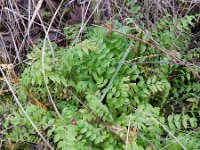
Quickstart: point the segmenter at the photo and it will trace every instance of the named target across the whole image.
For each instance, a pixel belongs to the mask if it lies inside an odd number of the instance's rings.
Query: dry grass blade
[[[38,14],[44,0],[39,0],[39,1],[36,7],[35,6],[35,10],[31,19],[28,25],[27,29],[25,33],[24,38],[20,47],[19,50],[21,50],[21,48],[23,45],[28,34],[29,34],[30,30],[31,27],[34,22],[35,19]]]
[[[44,41],[42,49],[42,70],[45,83],[46,88],[48,92],[50,100],[54,108],[54,109],[59,117],[62,117],[56,106],[54,101],[49,90],[46,79],[45,68],[45,63],[44,61],[45,55],[46,41]],[[45,37],[47,38],[50,48],[52,52],[53,60],[53,64],[54,62],[54,52],[51,42],[49,38],[48,33],[45,28],[43,21],[38,11],[36,13],[38,17],[39,18],[41,23],[46,36]],[[48,32],[50,28],[51,27],[49,27]],[[33,3],[34,5],[34,0]]]
[[[182,150],[187,150],[187,148],[182,144],[178,138],[174,136],[172,132],[171,132],[161,123],[155,118],[152,116],[151,115],[152,119],[158,124],[161,125],[166,132],[169,133],[170,136],[175,139],[176,142],[180,144],[180,146],[184,149]]]
[[[83,31],[83,30],[91,18],[94,14],[96,10],[97,10],[99,6],[102,1],[103,0],[99,0],[96,5],[92,12],[86,21],[85,20],[84,21],[85,17],[84,18],[82,21],[81,27],[78,34],[75,39],[73,43],[72,42],[72,46],[75,44]],[[89,0],[89,2],[88,6],[89,8],[89,4],[90,4],[92,0]],[[86,16],[87,11],[86,11],[84,16]]]
[[[173,133],[164,126],[166,125],[164,125],[150,113],[147,114],[147,113],[144,114],[145,113],[139,110],[142,115],[143,113],[145,116],[149,116],[154,122],[162,127],[175,141],[180,144],[180,146],[184,149],[182,150],[187,150],[187,148],[181,143],[180,139],[179,139],[173,135]],[[149,121],[145,120],[145,118],[140,118],[146,122],[147,122]],[[137,110],[135,109],[137,108],[133,108],[133,111]]]
[[[103,94],[100,99],[101,103],[102,102],[108,92],[112,85],[112,84],[118,73],[124,63],[126,58],[127,58],[129,52],[132,46],[132,41],[131,41],[129,46],[126,50],[119,64],[112,77],[108,84],[108,85],[103,93]]]
[[[188,133],[182,137],[178,139],[180,140],[185,138],[189,135],[190,135],[196,131],[200,130],[200,128],[198,128]],[[161,150],[163,150],[172,145],[178,142],[176,141],[175,141],[170,144],[160,149]]]
[[[129,120],[127,133],[126,140],[126,150],[128,150],[129,139],[129,135],[131,123],[131,119],[132,115],[131,113]]]

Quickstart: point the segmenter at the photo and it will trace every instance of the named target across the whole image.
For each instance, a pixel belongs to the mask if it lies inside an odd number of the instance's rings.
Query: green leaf
[[[105,53],[101,53],[101,55],[97,58],[99,59],[103,59],[107,56],[106,55]]]
[[[150,90],[154,93],[158,92],[156,85],[152,84],[154,85],[149,86]]]
[[[163,91],[162,87],[159,85],[157,84],[155,85],[157,89],[161,92]]]
[[[177,115],[177,113],[174,117],[174,122],[176,126],[180,131],[181,128],[180,119],[180,115]]]
[[[146,93],[149,97],[151,94],[147,89],[143,89],[144,93]]]
[[[186,101],[194,103],[198,102],[199,101],[195,98],[188,98]]]
[[[146,49],[146,47],[143,43],[140,47],[141,53],[144,53]]]
[[[155,83],[157,79],[155,75],[154,75],[151,82],[153,85]]]
[[[107,72],[107,76],[109,76],[109,75],[114,73],[116,69],[113,67],[112,67],[108,69]]]
[[[92,131],[87,131],[86,136],[87,138],[91,136],[92,135]]]
[[[138,96],[134,96],[134,100],[138,105],[140,103],[139,98]]]
[[[13,125],[15,126],[19,124],[20,124],[20,118],[16,117],[15,116],[12,120]]]
[[[148,78],[147,83],[149,86],[151,83],[151,78]]]
[[[189,121],[192,128],[198,127],[197,126],[197,119],[193,117],[194,118],[190,118]]]
[[[62,148],[66,148],[65,145],[65,141],[59,141],[57,145],[58,150],[59,149]]]
[[[60,134],[56,134],[54,137],[54,142],[58,142],[61,138],[61,135]]]
[[[93,141],[96,139],[96,134],[93,133],[93,135],[89,137],[91,138],[88,140]]]
[[[83,133],[87,132],[88,129],[85,127],[84,129],[83,127],[80,131],[80,133]]]

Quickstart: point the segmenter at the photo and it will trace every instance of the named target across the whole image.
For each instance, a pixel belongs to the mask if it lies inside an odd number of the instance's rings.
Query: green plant
[[[186,68],[178,64],[169,63],[173,60],[156,49],[148,45],[132,41],[126,36],[115,32],[107,33],[103,28],[93,28],[88,30],[82,41],[80,41],[76,44],[67,48],[63,48],[53,44],[55,51],[55,63],[53,64],[50,48],[47,46],[45,50],[45,76],[49,90],[60,112],[62,117],[58,118],[55,113],[52,106],[45,109],[40,107],[48,102],[49,97],[44,80],[42,66],[42,57],[41,46],[37,46],[33,47],[33,51],[27,56],[30,66],[27,66],[21,76],[21,82],[15,89],[27,112],[38,127],[42,133],[47,133],[47,138],[53,146],[59,149],[98,149],[123,149],[127,148],[144,149],[146,148],[157,149],[167,146],[166,143],[175,145],[177,149],[188,148],[196,148],[191,145],[190,139],[198,143],[198,136],[195,132],[193,137],[189,136],[181,140],[183,133],[187,134],[192,130],[198,129],[198,123],[197,119],[199,114],[197,111],[199,103],[199,87],[193,74]],[[191,17],[186,17],[186,20],[177,19],[178,29],[173,26],[170,15],[162,19],[151,32],[151,36],[163,47],[176,54],[181,58],[186,60],[192,56],[184,56],[181,51],[175,49],[178,47],[185,52],[184,47],[185,43],[180,41],[190,39],[185,37],[184,30],[188,30],[191,23]],[[37,133],[31,128],[31,125],[22,113],[17,109],[4,125],[8,127],[10,123],[15,126],[12,130],[5,133],[5,136],[10,138],[13,142],[18,143],[22,141],[30,142],[38,144],[30,135]],[[123,56],[125,51],[131,44],[133,44],[124,63],[120,69],[105,97],[101,99],[115,72]],[[119,30],[125,33],[131,33],[130,27],[126,26],[125,27],[118,23]],[[138,27],[134,28],[142,39],[149,40]],[[29,99],[28,103],[33,103],[33,99],[38,102],[33,105],[25,105]],[[177,37],[174,30],[180,31],[181,35]],[[198,73],[200,68],[196,68]]]

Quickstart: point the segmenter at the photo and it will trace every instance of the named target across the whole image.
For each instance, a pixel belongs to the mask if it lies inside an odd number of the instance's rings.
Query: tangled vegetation
[[[61,47],[54,43],[48,43],[48,41],[42,41],[40,45],[34,45],[31,52],[27,56],[27,60],[20,78],[20,82],[13,83],[13,91],[17,96],[26,112],[46,141],[44,141],[33,127],[32,124],[23,111],[14,104],[6,104],[6,100],[11,97],[4,94],[4,104],[0,106],[1,122],[0,126],[2,130],[0,139],[3,144],[3,149],[20,149],[20,147],[27,149],[31,148],[36,149],[48,149],[48,148],[76,150],[98,149],[113,150],[117,149],[152,150],[157,149],[180,150],[185,149],[192,150],[196,150],[200,149],[199,111],[200,90],[199,77],[200,69],[198,63],[200,56],[200,48],[195,48],[188,52],[187,43],[192,39],[187,33],[190,31],[194,21],[198,16],[192,15],[188,15],[183,18],[175,18],[170,15],[162,17],[151,30],[147,32],[135,24],[135,18],[127,18],[124,25],[118,21],[113,22],[114,28],[106,27],[111,24],[108,23],[103,26],[89,26],[85,27],[81,39],[76,40],[77,31],[82,27],[79,25],[72,25],[65,28],[65,34],[67,39],[71,41],[68,47]],[[8,112],[13,115],[7,116]],[[54,51],[52,54],[52,47]]]

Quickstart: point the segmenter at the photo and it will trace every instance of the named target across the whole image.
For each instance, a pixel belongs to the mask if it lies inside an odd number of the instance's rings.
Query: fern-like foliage
[[[123,56],[131,41],[127,36],[117,33],[109,33],[104,29],[96,27],[88,30],[82,41],[66,48],[59,47],[55,44],[53,44],[55,51],[55,63],[52,62],[52,56],[50,48],[46,46],[45,51],[44,64],[45,68],[42,67],[42,57],[41,46],[37,46],[33,47],[33,51],[26,57],[29,59],[28,65],[22,74],[20,84],[15,86],[16,92],[20,100],[24,103],[27,112],[35,123],[42,133],[46,134],[46,138],[58,149],[105,149],[109,150],[114,149],[153,149],[165,147],[169,144],[173,145],[174,137],[180,140],[186,148],[199,148],[191,145],[190,139],[197,142],[197,134],[194,133],[195,137],[187,136],[188,132],[194,130],[198,127],[198,111],[200,89],[194,75],[186,68],[178,64],[173,64],[172,59],[164,55],[156,49],[147,45],[133,41],[133,45],[124,63],[118,73],[102,102],[101,99],[119,64]],[[192,55],[184,55],[186,50],[185,45],[185,41],[189,40],[184,31],[188,31],[194,17],[190,16],[182,19],[175,19],[173,23],[170,16],[166,16],[153,28],[150,34],[162,47],[174,53],[184,60],[191,61],[196,52]],[[5,126],[9,126],[8,122],[15,126],[13,129],[5,133],[5,137],[10,137],[13,142],[18,143],[22,141],[38,143],[32,139],[26,139],[36,134],[30,124],[21,111],[17,109],[15,113],[8,120]],[[46,82],[52,97],[61,113],[62,118],[57,118],[51,106],[46,106],[49,97],[44,80]],[[117,26],[121,32],[131,34],[131,26],[123,26],[118,23]],[[138,27],[133,26],[139,36],[145,40],[149,40]],[[177,149],[181,149],[180,143],[175,143]],[[187,139],[180,139],[184,132]],[[68,38],[73,39],[75,36],[69,37],[70,33],[66,32]],[[177,37],[175,31],[181,34]],[[200,72],[199,68],[193,68]],[[27,103],[32,103],[31,105],[25,105]],[[37,101],[34,106],[33,101]],[[173,24],[175,22],[177,26]]]

